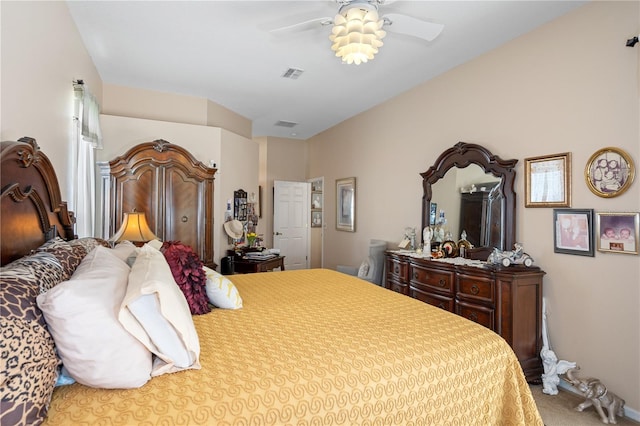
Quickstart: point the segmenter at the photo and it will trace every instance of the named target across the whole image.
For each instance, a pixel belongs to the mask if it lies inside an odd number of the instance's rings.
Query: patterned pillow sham
[[[0,423],[16,425],[39,424],[43,422],[56,381],[57,371],[60,361],[56,353],[53,339],[49,332],[42,311],[37,307],[36,299],[39,294],[48,291],[62,281],[69,269],[65,270],[61,258],[65,259],[66,268],[71,268],[76,261],[71,248],[61,239],[46,243],[35,253],[16,260],[0,269],[0,318],[2,322],[0,348]]]
[[[206,292],[206,275],[204,271],[202,262],[192,248],[179,242],[164,242],[160,250],[163,254],[170,268],[175,281],[187,300],[192,315],[206,314],[211,310]]]
[[[38,285],[40,293],[45,292],[52,288],[60,282],[63,281],[64,271],[60,261],[52,253],[42,252],[30,255],[19,259],[4,267],[8,270],[18,267],[24,267],[28,269],[33,276],[34,285]]]
[[[32,425],[42,423],[46,416],[47,410],[56,381],[59,361],[56,356],[52,337],[44,327],[35,321],[27,321],[17,318],[9,318],[2,316],[0,320],[0,387],[0,425]]]
[[[53,254],[60,262],[63,268],[63,280],[68,280],[82,259],[87,253],[82,250],[75,249],[67,242],[58,237],[46,242],[35,251],[40,252],[45,252]]]

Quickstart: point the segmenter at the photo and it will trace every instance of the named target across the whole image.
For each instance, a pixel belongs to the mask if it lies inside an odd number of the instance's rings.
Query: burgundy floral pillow
[[[160,249],[168,263],[175,281],[183,293],[189,306],[192,315],[207,314],[211,309],[208,303],[208,298],[206,292],[206,275],[204,271],[202,262],[192,248],[179,242],[164,242]]]

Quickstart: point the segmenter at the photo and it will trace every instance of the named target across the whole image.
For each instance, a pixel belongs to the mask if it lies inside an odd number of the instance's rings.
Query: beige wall
[[[16,140],[23,136],[34,137],[43,151],[47,154],[58,174],[63,199],[67,200],[69,178],[74,178],[73,174],[67,174],[73,110],[73,90],[72,81],[82,78],[90,91],[101,100],[102,82],[81,40],[65,3],[40,1],[28,2],[11,2],[1,1],[0,5],[1,17],[1,88],[0,140]]]
[[[347,121],[309,140],[310,176],[325,176],[325,211],[335,211],[334,179],[351,176],[357,177],[357,233],[335,232],[335,218],[326,214],[325,265],[354,264],[364,257],[369,237],[398,242],[406,225],[420,227],[422,186],[419,174],[431,166],[440,152],[460,141],[479,143],[505,159],[517,158],[517,238],[546,272],[544,294],[548,301],[548,318],[552,348],[560,358],[578,362],[584,375],[597,377],[626,400],[637,415],[640,408],[640,256],[598,253],[593,258],[553,253],[553,208],[524,208],[523,158],[569,151],[573,154],[573,207],[609,211],[640,211],[640,183],[636,181],[627,193],[612,199],[599,198],[589,191],[584,180],[584,167],[590,155],[605,146],[620,146],[640,167],[639,48],[627,48],[624,41],[640,31],[640,2],[593,2],[419,87]]]
[[[252,130],[252,124],[250,120],[204,98],[167,93],[104,83],[102,113],[112,115],[158,120],[225,128],[230,131],[246,138],[251,138]]]
[[[294,139],[271,137],[260,137],[259,141],[261,148],[261,171],[260,183],[263,187],[262,208],[263,216],[262,223],[266,246],[272,246],[273,238],[273,188],[275,180],[305,182],[307,178],[308,159],[306,142]]]

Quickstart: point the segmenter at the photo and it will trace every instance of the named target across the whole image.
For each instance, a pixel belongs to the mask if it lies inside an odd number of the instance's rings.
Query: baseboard
[[[626,417],[640,423],[640,412],[629,407],[625,405],[624,410]],[[565,390],[580,396],[582,396],[573,386],[563,379],[562,378],[558,386],[559,387]]]

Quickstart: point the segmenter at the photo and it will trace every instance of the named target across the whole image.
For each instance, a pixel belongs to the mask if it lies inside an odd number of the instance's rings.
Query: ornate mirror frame
[[[471,164],[475,164],[482,168],[485,172],[501,178],[500,189],[503,197],[501,244],[501,249],[506,250],[512,249],[515,242],[516,222],[516,194],[514,188],[516,159],[504,160],[493,154],[481,145],[459,142],[451,148],[445,150],[428,170],[420,174],[423,179],[422,230],[429,224],[430,203],[432,195],[432,185],[444,177],[447,171],[453,167],[464,168]],[[492,248],[488,248],[484,252],[488,253]]]

